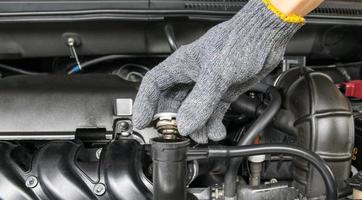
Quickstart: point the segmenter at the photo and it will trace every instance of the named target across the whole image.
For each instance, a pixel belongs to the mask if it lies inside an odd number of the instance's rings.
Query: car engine
[[[328,1],[306,18],[308,23],[290,41],[283,60],[277,68],[263,80],[233,102],[223,120],[228,133],[224,141],[199,144],[178,134],[176,113],[156,113],[152,125],[142,130],[135,129],[132,120],[132,107],[141,81],[145,74],[179,47],[194,41],[214,25],[227,19],[248,1],[140,1],[130,4],[125,1],[106,1],[102,3],[95,1],[27,1],[27,6],[17,6],[11,1],[0,1],[4,11],[0,17],[0,198],[6,200],[38,200],[57,199],[78,200],[91,199],[140,200],[146,199],[165,200],[247,200],[362,199],[362,161],[359,151],[362,146],[362,55],[362,34],[355,34],[362,32],[362,3],[358,1]]]

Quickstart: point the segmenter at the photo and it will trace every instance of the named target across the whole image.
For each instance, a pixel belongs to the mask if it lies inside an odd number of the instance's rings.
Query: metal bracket
[[[82,68],[76,51],[75,46],[79,45],[81,43],[77,43],[76,39],[72,37],[68,37],[67,40],[67,44],[69,48],[71,56],[69,57],[74,58],[75,58],[77,64],[79,68],[80,71]]]
[[[173,52],[177,50],[178,48],[178,44],[177,46],[174,30],[173,25],[169,23],[167,23],[164,28],[164,31],[168,41],[170,47],[172,51]]]

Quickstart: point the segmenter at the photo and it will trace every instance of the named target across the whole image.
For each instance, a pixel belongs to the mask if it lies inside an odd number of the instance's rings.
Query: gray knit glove
[[[177,112],[177,122],[180,135],[189,136],[198,143],[207,143],[209,139],[216,141],[224,139],[227,133],[222,123],[224,115],[232,101],[262,79],[278,65],[282,58],[289,40],[302,25],[302,23],[288,23],[283,21],[267,8],[261,0],[252,0],[231,19],[212,28],[204,35],[193,43],[181,47],[164,61],[147,73],[143,80],[135,101],[133,120],[136,127],[140,129],[145,128],[152,120],[154,114],[161,112]]]

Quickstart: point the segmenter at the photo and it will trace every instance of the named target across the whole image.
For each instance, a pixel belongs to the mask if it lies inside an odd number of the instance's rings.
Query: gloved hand
[[[204,35],[193,43],[181,47],[164,61],[147,73],[142,82],[134,104],[133,120],[136,127],[140,129],[145,128],[152,120],[154,114],[161,112],[177,112],[177,123],[180,134],[184,136],[189,136],[198,143],[207,143],[209,139],[216,141],[224,139],[227,132],[221,121],[231,102],[272,71],[282,59],[288,41],[303,24],[303,18],[280,16],[270,10],[270,6],[266,0],[251,0],[246,6],[231,19],[212,28]]]

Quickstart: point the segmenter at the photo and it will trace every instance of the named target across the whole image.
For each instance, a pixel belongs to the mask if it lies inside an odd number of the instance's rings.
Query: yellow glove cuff
[[[305,21],[306,20],[302,17],[297,15],[286,15],[280,11],[276,7],[271,4],[270,0],[262,0],[262,2],[266,5],[267,9],[269,9],[271,11],[278,17],[285,22],[290,23],[304,23]]]

